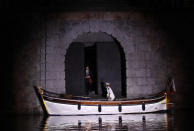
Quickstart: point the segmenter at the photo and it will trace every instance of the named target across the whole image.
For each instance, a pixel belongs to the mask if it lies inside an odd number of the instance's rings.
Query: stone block
[[[152,85],[155,86],[156,84],[157,79],[155,78],[147,78],[148,84],[148,85]]]
[[[77,25],[77,29],[76,27],[77,31],[78,31],[82,33],[85,32],[89,32],[90,30],[89,29],[89,25],[88,21],[81,21],[79,25],[78,27]],[[79,32],[79,34],[80,34],[80,33]]]
[[[142,78],[139,77],[135,79],[137,79],[137,85],[140,86],[144,86],[148,85],[148,81],[147,78],[142,77]]]
[[[134,77],[127,77],[127,87],[132,87],[136,86],[136,78]]]
[[[46,79],[57,79],[55,80],[61,79],[65,79],[65,72],[60,72],[54,71],[56,72],[52,71],[54,72],[46,72]]]
[[[145,43],[143,44],[142,42],[136,41],[137,43],[137,47],[136,45],[137,51],[141,51],[139,52],[144,51],[151,52],[151,45],[149,43]],[[141,39],[140,37],[139,39]]]
[[[136,86],[132,86],[134,87],[128,87],[127,90],[127,98],[130,99],[137,98],[136,91],[134,90]]]
[[[90,20],[89,23],[89,28],[90,32],[99,32],[100,30],[99,25],[100,27],[99,20]]]
[[[46,72],[40,72],[40,76],[41,80],[43,80],[47,77],[44,76],[46,76]]]
[[[126,76],[129,77],[136,77],[136,70],[135,70],[132,68],[128,68],[127,71]]]
[[[136,45],[131,43],[129,44],[127,50],[128,48],[127,53],[135,53],[136,51]]]
[[[51,54],[47,54],[46,57],[46,63],[60,64],[63,64],[64,65],[65,58],[63,54],[55,53],[57,54],[53,53]]]
[[[64,66],[66,65],[62,64],[58,64],[48,63],[46,65],[46,71],[48,72],[57,71],[61,72],[59,71],[64,71]]]
[[[151,73],[152,69],[148,68],[146,68],[146,77],[151,77]]]
[[[127,55],[126,59],[127,57],[126,61],[127,60],[128,63],[132,63],[132,61],[136,61],[137,57],[136,52],[132,52],[132,54],[130,51],[130,53],[126,51]]]
[[[48,36],[45,42],[46,46],[45,47],[55,46],[60,44],[59,41],[58,36],[57,35],[53,35],[49,37]]]
[[[40,54],[39,58],[40,56],[40,63],[45,63],[45,56],[46,58],[45,54],[41,53],[43,54]]]
[[[141,71],[146,68],[146,63],[144,59],[135,59],[137,60],[133,61],[133,69],[136,69],[139,73]],[[139,69],[140,71],[138,71]],[[138,74],[137,73],[137,75],[138,75]]]
[[[138,96],[141,97],[147,97],[147,96],[152,94],[152,86],[148,85],[142,85],[144,86],[140,85],[138,87],[139,90],[137,92]]]
[[[49,54],[64,54],[64,49],[66,48],[60,48],[56,46],[47,46],[46,49],[46,53]]]
[[[109,35],[113,35],[114,37],[113,32],[115,31],[114,24],[113,22],[109,21],[105,21],[101,22],[99,27],[101,32],[105,32],[109,34]],[[115,38],[116,38],[116,37],[115,36]]]
[[[138,68],[140,69],[136,69],[135,72],[135,76],[138,77],[146,77],[146,68]]]
[[[59,93],[65,93],[65,83],[64,79],[60,79],[62,80],[47,80],[46,83],[46,89],[52,92]]]
[[[44,54],[45,54],[46,50],[45,51],[45,46],[41,46],[40,48],[39,55]]]
[[[45,72],[46,71],[45,64],[46,63],[40,63],[40,70],[41,72]]]

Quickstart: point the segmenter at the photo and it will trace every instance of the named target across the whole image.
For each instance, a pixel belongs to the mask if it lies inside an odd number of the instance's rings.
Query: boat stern
[[[39,100],[41,106],[45,114],[48,115],[49,113],[46,105],[43,97],[43,90],[39,87],[41,86],[34,86],[34,89],[37,96]]]

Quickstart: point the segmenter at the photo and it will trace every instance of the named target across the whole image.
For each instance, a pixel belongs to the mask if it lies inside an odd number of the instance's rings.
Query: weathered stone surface
[[[40,106],[32,88],[36,84],[50,91],[61,93],[65,93],[66,89],[65,88],[65,55],[70,44],[75,41],[80,36],[85,33],[103,33],[116,40],[120,44],[124,51],[126,62],[126,93],[128,98],[132,98],[143,97],[153,93],[157,93],[165,88],[166,80],[169,75],[179,79],[178,84],[183,78],[183,73],[180,59],[182,59],[181,54],[177,55],[179,51],[174,50],[174,46],[170,46],[172,41],[168,41],[168,37],[164,36],[166,35],[157,25],[157,23],[150,14],[150,17],[145,17],[142,12],[132,12],[98,12],[92,13],[88,12],[86,13],[82,12],[76,13],[71,12],[67,13],[55,13],[47,16],[47,20],[42,19],[34,19],[31,21],[39,21],[39,24],[35,23],[32,27],[28,26],[29,30],[37,26],[38,29],[35,29],[29,33],[28,40],[22,41],[25,45],[15,51],[16,53],[14,67],[14,73],[13,77],[15,86],[13,92],[14,92],[15,104],[18,111],[24,112],[29,109],[35,108],[41,112]]]

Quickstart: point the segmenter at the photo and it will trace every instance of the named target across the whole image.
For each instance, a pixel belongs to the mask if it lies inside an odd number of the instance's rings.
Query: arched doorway
[[[126,75],[125,60],[125,56],[122,48],[118,42],[110,36],[105,33],[100,32],[98,33],[84,33],[76,38],[70,45],[65,56],[65,64],[66,88],[66,92],[69,94],[82,96],[87,95],[87,91],[84,76],[85,78],[85,66],[89,66],[92,73],[93,83],[89,95],[105,96],[104,91],[103,82],[109,82],[114,93],[116,97],[126,97]]]

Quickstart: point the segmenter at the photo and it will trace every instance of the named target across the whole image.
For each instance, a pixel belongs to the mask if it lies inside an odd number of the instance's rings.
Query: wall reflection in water
[[[167,114],[165,113],[161,113],[157,114],[137,114],[117,115],[99,115],[79,116],[51,116],[43,119],[42,124],[43,130],[80,130],[84,131],[89,130],[169,130],[169,125],[170,125],[172,121],[170,123],[168,120]]]

